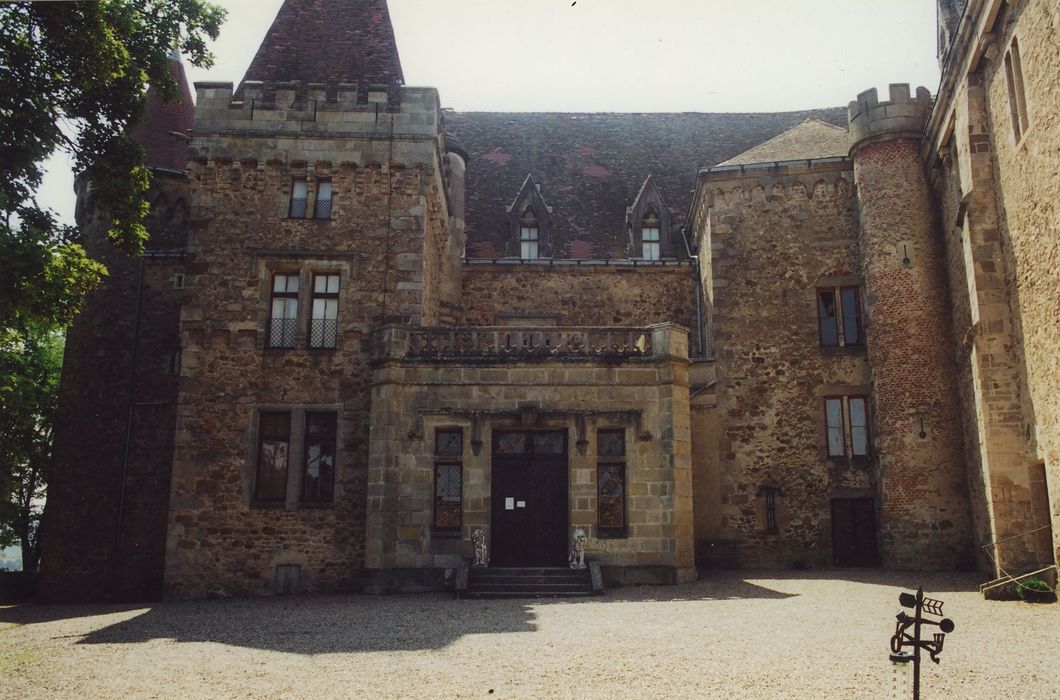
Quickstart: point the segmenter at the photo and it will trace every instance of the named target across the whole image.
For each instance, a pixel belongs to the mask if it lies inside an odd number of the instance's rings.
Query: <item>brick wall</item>
[[[943,253],[915,140],[897,139],[863,145],[854,156],[856,181],[861,211],[861,247],[867,291],[869,357],[872,368],[874,407],[873,423],[878,441],[882,497],[880,507],[881,545],[886,567],[940,569],[969,564],[972,557],[966,480],[962,456],[963,435],[958,405],[952,398],[958,394]]]

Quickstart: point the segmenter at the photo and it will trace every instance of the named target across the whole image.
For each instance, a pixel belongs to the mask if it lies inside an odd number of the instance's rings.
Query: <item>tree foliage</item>
[[[61,329],[74,318],[85,295],[100,284],[107,269],[87,254],[76,228],[59,224],[54,213],[41,207],[34,196],[43,179],[45,160],[59,149],[70,154],[75,176],[90,184],[87,206],[109,217],[108,238],[116,247],[133,255],[141,251],[146,238],[147,192],[151,178],[143,163],[143,149],[131,137],[131,129],[146,110],[148,83],[165,100],[177,97],[177,87],[169,71],[169,55],[177,49],[195,66],[212,64],[206,40],[216,38],[225,13],[207,0],[96,0],[71,2],[0,2],[0,543],[18,541],[35,566],[37,554],[35,536],[44,470],[51,453],[51,434],[61,362]]]
[[[224,11],[204,0],[101,0],[88,2],[17,2],[0,4],[0,257],[0,343],[16,343],[28,323],[61,324],[71,320],[85,294],[100,283],[106,269],[87,255],[74,228],[58,224],[52,212],[42,209],[34,198],[43,176],[43,162],[59,148],[73,157],[75,175],[92,183],[90,205],[110,216],[109,239],[123,251],[138,253],[147,237],[144,221],[147,214],[146,191],[150,183],[141,148],[130,136],[130,128],[145,111],[148,83],[165,99],[176,96],[176,86],[169,72],[169,53],[178,48],[193,65],[208,66],[213,61],[205,46],[208,38],[216,38]]]
[[[39,555],[37,532],[45,492],[45,468],[52,455],[52,428],[57,407],[59,380],[62,363],[63,339],[61,332],[35,324],[26,331],[18,345],[0,349],[0,547],[19,545],[22,550],[24,570],[35,570]]]

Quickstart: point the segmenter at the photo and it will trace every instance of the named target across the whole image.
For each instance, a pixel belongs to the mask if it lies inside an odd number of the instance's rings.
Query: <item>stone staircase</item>
[[[495,567],[481,568],[463,567],[458,575],[456,591],[457,597],[479,599],[523,598],[569,598],[586,597],[603,594],[602,582],[599,575],[599,566],[590,561],[587,568],[578,570],[562,567]]]

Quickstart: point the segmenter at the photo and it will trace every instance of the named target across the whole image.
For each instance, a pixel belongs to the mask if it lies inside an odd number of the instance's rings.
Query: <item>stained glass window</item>
[[[495,434],[494,441],[496,454],[505,455],[515,455],[524,454],[527,452],[526,437],[526,432],[500,432]]]
[[[564,454],[566,447],[565,443],[566,433],[561,431],[552,431],[548,432],[539,432],[533,433],[533,450],[535,454]]]
[[[258,444],[258,460],[255,484],[255,499],[265,501],[283,501],[286,496],[287,473],[290,432],[290,414],[285,412],[262,412],[259,417]]]

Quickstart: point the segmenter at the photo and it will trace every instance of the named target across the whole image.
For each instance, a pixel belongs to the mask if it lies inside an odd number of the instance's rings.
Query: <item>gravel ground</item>
[[[158,604],[150,606],[0,606],[0,698],[609,698],[891,698],[888,655],[899,593],[922,582],[928,594],[941,598],[957,629],[947,637],[941,665],[924,663],[924,698],[1060,698],[1060,606],[985,601],[976,593],[977,576],[876,572],[713,572],[695,584],[610,590],[605,598],[588,601],[458,601],[440,594],[383,597],[309,596]]]

